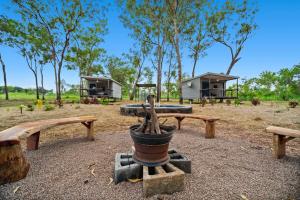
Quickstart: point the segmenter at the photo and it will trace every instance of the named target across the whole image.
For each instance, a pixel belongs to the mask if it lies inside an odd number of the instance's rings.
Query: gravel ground
[[[176,132],[170,145],[189,157],[192,161],[192,174],[186,174],[185,191],[169,195],[155,196],[149,199],[242,199],[246,197],[251,200],[260,199],[300,199],[300,157],[298,152],[289,151],[285,158],[278,160],[274,160],[271,155],[271,151],[269,147],[252,143],[240,138],[232,138],[219,133],[215,139],[205,139],[204,134],[192,128],[186,126],[180,131]],[[25,153],[32,166],[26,178],[17,182],[0,186],[0,199],[128,199],[142,199],[142,182],[134,183],[124,182],[117,185],[109,184],[114,165],[114,157],[116,152],[125,152],[131,149],[132,143],[127,129],[120,132],[99,132],[96,137],[96,141],[91,142],[79,136],[48,141],[41,144],[39,150]],[[92,175],[90,169],[94,169],[95,176]],[[14,189],[19,188],[14,194]]]

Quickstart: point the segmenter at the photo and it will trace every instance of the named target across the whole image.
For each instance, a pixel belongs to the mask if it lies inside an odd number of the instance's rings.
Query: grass
[[[9,93],[9,101],[7,101],[5,100],[5,96],[2,94],[0,94],[0,107],[6,107],[17,106],[21,104],[28,105],[35,104],[36,99],[36,95],[33,93],[16,92],[14,93]],[[80,98],[79,95],[73,94],[63,94],[62,97],[63,102],[79,102]],[[55,101],[55,94],[46,94],[45,97],[46,102],[51,102]]]

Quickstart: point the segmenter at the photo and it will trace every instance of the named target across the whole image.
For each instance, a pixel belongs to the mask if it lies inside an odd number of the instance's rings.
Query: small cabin
[[[110,78],[104,77],[85,76],[81,76],[80,85],[80,97],[104,98],[118,99],[122,99],[122,95],[121,91],[122,87],[120,83]]]
[[[239,77],[235,76],[215,73],[208,72],[199,76],[182,81],[182,89],[183,99],[187,99],[190,100],[206,98],[211,99],[233,99],[238,98],[238,81]],[[235,89],[226,89],[227,83],[229,81],[233,81],[236,80],[236,85]]]

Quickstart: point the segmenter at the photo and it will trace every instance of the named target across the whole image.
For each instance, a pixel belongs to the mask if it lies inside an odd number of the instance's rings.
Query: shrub
[[[290,100],[289,102],[289,106],[290,108],[294,108],[298,105],[299,105],[298,101],[296,100]]]
[[[90,102],[88,98],[85,98],[80,101],[84,104],[89,104]]]
[[[241,100],[239,99],[235,99],[234,102],[235,106],[237,106],[241,104]]]
[[[34,106],[32,105],[27,105],[26,111],[34,111]]]
[[[44,111],[51,111],[55,109],[55,107],[53,105],[47,104],[44,106]]]
[[[75,106],[75,109],[80,109],[80,105],[76,105],[78,106]]]
[[[205,98],[202,98],[200,101],[201,106],[204,107],[207,102]]]
[[[231,105],[231,100],[229,99],[226,100],[226,105],[229,105],[227,106]]]
[[[259,105],[260,105],[260,100],[257,98],[253,98],[251,101],[252,105],[256,106]]]
[[[216,103],[216,100],[214,99],[210,99],[209,102],[212,106]]]

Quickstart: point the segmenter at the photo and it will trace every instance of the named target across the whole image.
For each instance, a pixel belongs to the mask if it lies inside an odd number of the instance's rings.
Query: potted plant
[[[173,134],[176,127],[174,126],[167,126],[159,123],[154,107],[154,95],[148,95],[147,99],[151,107],[147,108],[143,105],[142,106],[146,114],[145,114],[143,122],[140,124],[134,125],[130,127],[130,135],[133,140],[135,149],[133,157],[134,161],[140,164],[147,166],[157,166],[165,164],[169,161],[168,148]]]

